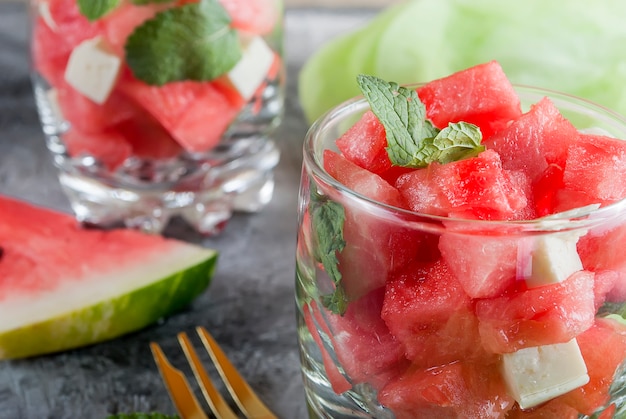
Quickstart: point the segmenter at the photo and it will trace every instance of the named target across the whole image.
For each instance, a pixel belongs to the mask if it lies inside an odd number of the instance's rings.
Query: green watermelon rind
[[[63,351],[106,341],[141,329],[186,307],[210,285],[217,262],[218,252],[208,249],[203,249],[200,254],[201,260],[174,273],[154,280],[147,284],[131,291],[66,314],[20,327],[0,334],[0,359],[12,359],[23,358]]]

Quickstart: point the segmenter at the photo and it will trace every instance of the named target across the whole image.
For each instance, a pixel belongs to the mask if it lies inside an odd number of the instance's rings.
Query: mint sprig
[[[346,244],[343,237],[343,228],[345,220],[345,209],[338,203],[333,201],[325,200],[315,192],[312,192],[310,205],[313,235],[316,242],[316,259],[321,262],[326,272],[335,285],[334,291],[330,294],[321,296],[321,301],[324,307],[337,314],[344,314],[347,307],[347,298],[341,283],[342,275],[338,268],[339,262],[337,256],[344,248]]]
[[[120,0],[78,0],[78,6],[81,13],[83,15],[89,20],[94,21],[102,17],[114,9],[120,4]]]
[[[453,123],[441,130],[433,126],[431,122],[427,119],[425,107],[419,98],[416,91],[376,77],[367,75],[358,75],[357,81],[373,112],[384,126],[388,143],[387,152],[392,163],[397,166],[416,168],[427,167],[431,162],[447,163],[476,155],[485,149],[481,144],[482,134],[477,126],[465,122]]]
[[[228,72],[240,60],[242,52],[237,33],[230,25],[231,18],[218,0],[202,0],[198,3],[190,4],[164,10],[135,29],[128,39],[125,46],[126,60],[135,77],[149,84],[160,86],[169,82],[186,80],[203,81],[210,81]]]

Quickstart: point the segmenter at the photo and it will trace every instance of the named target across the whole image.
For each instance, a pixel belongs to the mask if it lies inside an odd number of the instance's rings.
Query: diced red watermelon
[[[507,126],[510,121],[517,118],[522,114],[519,97],[498,62],[491,61],[458,72],[446,77],[432,81],[417,89],[418,95],[426,107],[427,117],[439,128],[444,128],[451,122],[457,122],[462,121],[475,124],[480,128],[484,139],[490,138],[492,134]]]
[[[248,32],[253,34],[266,35],[272,32],[280,18],[280,3],[276,0],[220,0],[221,3],[232,18],[234,27],[243,31]]]
[[[369,383],[376,389],[381,388],[389,380],[405,369],[408,363],[404,356],[404,350],[400,343],[390,333],[386,325],[380,316],[385,292],[383,287],[349,304],[347,311],[343,316],[325,311],[331,331],[330,335],[338,360],[348,375],[352,384]]]
[[[128,119],[120,123],[113,127],[117,132],[123,136],[130,145],[132,149],[132,154],[137,157],[153,159],[162,159],[173,158],[179,155],[183,149],[163,127],[152,117],[146,113],[143,115],[137,114],[134,118]]]
[[[626,258],[618,251],[607,251],[607,249],[622,249],[626,244],[626,225],[620,224],[608,229],[606,226],[595,229],[591,229],[588,234],[580,238],[577,244],[577,249],[581,259],[584,268],[596,272],[596,276],[600,276],[600,280],[596,280],[597,283],[602,283],[601,288],[604,293],[603,297],[609,301],[617,302],[626,301]]]
[[[134,103],[128,98],[117,90],[114,90],[106,101],[101,105],[94,102],[75,89],[64,81],[56,87],[58,104],[63,117],[69,121],[72,126],[85,133],[97,133],[119,123],[134,117],[139,114],[140,111]]]
[[[340,137],[336,141],[336,145],[345,158],[363,168],[377,174],[383,173],[391,168],[391,162],[387,153],[386,148],[388,144],[385,129],[378,119],[372,111],[367,111],[362,118]]]
[[[499,156],[495,151],[487,150],[475,157],[445,164],[432,163],[427,169],[419,169],[401,176],[397,179],[396,186],[412,210],[418,212],[436,215],[443,215],[455,217],[493,220],[524,219],[528,211],[528,200],[526,195],[528,188],[527,179],[513,174],[503,169]]]
[[[63,134],[62,138],[69,155],[73,157],[90,156],[95,158],[105,166],[108,170],[114,170],[132,155],[132,147],[123,135],[112,129],[95,132],[86,133],[75,127]]]
[[[563,179],[564,171],[562,167],[554,163],[548,165],[541,175],[536,178],[532,186],[534,207],[537,217],[541,217],[555,213],[555,208],[557,208],[557,196],[559,191],[563,189],[564,185]]]
[[[626,283],[620,273],[610,270],[596,271],[594,277],[594,296],[596,312],[606,301],[615,302],[621,302],[626,301],[626,292],[624,292],[623,288]]]
[[[504,129],[482,142],[489,149],[494,150],[500,155],[503,167],[509,170],[522,171],[533,181],[539,177],[546,169],[549,164],[553,163],[565,168],[565,154],[568,146],[578,138],[578,130],[563,116],[550,99],[546,97],[537,103],[526,113],[512,122]]]
[[[397,419],[436,418],[479,418],[484,419],[495,418],[503,418],[514,405],[514,400],[508,395],[497,367],[491,365],[457,362],[426,369],[412,369],[399,378],[391,382],[379,392],[378,397],[381,403],[391,409]]]
[[[237,29],[253,34],[264,35],[271,33],[280,18],[281,9],[278,0],[219,0],[226,11],[232,18],[232,26]],[[200,0],[178,0],[176,4],[180,5],[196,3]]]
[[[445,364],[462,359],[467,360],[485,357],[485,353],[479,345],[478,323],[471,306],[471,301],[450,269],[442,260],[428,264],[414,263],[409,265],[387,283],[384,302],[381,315],[391,332],[404,347],[407,358],[411,360],[414,366],[422,368]]]
[[[32,34],[33,39],[31,45],[32,58],[34,67],[49,84],[53,85],[57,85],[64,80],[64,74],[71,50],[67,50],[63,48],[59,48],[55,33],[45,22],[42,17],[38,17],[35,22]]]
[[[124,56],[124,45],[128,37],[139,25],[152,18],[160,11],[170,8],[170,4],[151,4],[135,5],[131,3],[122,3],[113,11],[100,20],[102,27],[102,31],[114,52],[121,56]]]
[[[586,271],[578,271],[564,281],[557,283],[529,289],[524,289],[499,297],[481,300],[476,303],[476,311],[479,321],[479,330],[483,345],[488,350],[495,353],[509,353],[528,347],[567,342],[590,327],[593,323],[595,314],[594,283],[594,273]]]
[[[92,38],[101,33],[101,28],[99,22],[91,23],[80,13],[76,0],[48,0],[48,5],[50,17],[54,24],[52,28],[40,15],[36,19],[34,25],[32,46],[34,66],[51,84],[56,85],[63,79],[66,65],[73,48],[85,40]]]
[[[429,259],[436,250],[432,245],[435,236],[403,226],[400,219],[389,219],[390,215],[379,214],[345,204],[346,218],[343,229],[346,246],[338,256],[339,262],[339,269],[342,275],[342,284],[349,299],[356,299],[384,285],[389,275],[417,257]],[[404,208],[405,204],[398,191],[378,176],[356,165],[333,151],[328,150],[324,151],[324,167],[328,173],[340,182],[363,196],[397,207]],[[424,253],[419,251],[425,249]]]
[[[515,285],[517,269],[518,249],[518,238],[501,234],[475,234],[461,231],[457,232],[451,231],[442,234],[439,240],[439,249],[444,260],[460,283],[464,291],[472,298],[486,298],[498,296]]]
[[[598,409],[606,405],[609,401],[609,390],[617,370],[623,364],[626,357],[626,327],[614,320],[598,318],[592,326],[577,337],[577,341],[587,368],[590,380],[587,384],[559,397],[560,400],[572,406],[582,413],[590,416]]]
[[[197,152],[204,152],[217,146],[222,137],[238,115],[244,105],[243,100],[235,90],[225,86],[209,83],[205,89],[185,111],[170,132],[175,139],[188,151]]]
[[[612,203],[626,197],[626,141],[599,135],[581,134],[579,138],[568,148],[563,180],[566,189],[584,193],[590,197],[591,203]]]
[[[233,91],[213,83],[189,81],[173,82],[158,87],[148,85],[127,74],[120,81],[119,88],[154,116],[186,150],[193,152],[203,152],[215,146],[243,106],[243,100]]]

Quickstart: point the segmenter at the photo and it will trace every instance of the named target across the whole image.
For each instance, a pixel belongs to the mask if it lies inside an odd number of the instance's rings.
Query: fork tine
[[[150,346],[158,368],[169,393],[181,417],[185,419],[208,419],[198,401],[191,390],[189,384],[184,375],[169,362],[158,344],[153,341]]]
[[[205,399],[209,405],[213,413],[220,419],[238,419],[237,415],[232,410],[224,399],[217,390],[213,384],[202,364],[186,333],[182,332],[178,334],[178,340],[182,347],[186,357],[199,384]]]
[[[265,419],[276,419],[276,416],[267,408],[241,376],[206,329],[202,327],[197,327],[196,329],[215,366],[226,385],[231,395],[239,407],[248,418]]]

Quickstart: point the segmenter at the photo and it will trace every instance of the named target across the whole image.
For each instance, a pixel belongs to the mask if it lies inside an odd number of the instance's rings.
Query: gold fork
[[[206,329],[197,326],[196,330],[204,346],[233,399],[246,418],[265,419],[278,419],[275,415],[265,406],[245,380],[241,376]],[[157,343],[151,342],[152,353],[167,389],[182,419],[208,419],[198,400],[195,396],[184,374],[172,366]],[[186,333],[178,333],[178,339],[206,401],[214,415],[219,419],[237,419],[238,417],[218,391],[209,377]]]

